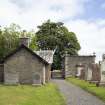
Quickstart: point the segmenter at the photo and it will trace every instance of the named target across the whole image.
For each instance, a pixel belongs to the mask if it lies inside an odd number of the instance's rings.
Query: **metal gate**
[[[51,78],[56,79],[65,78],[63,76],[63,72],[60,70],[55,70],[51,71]]]

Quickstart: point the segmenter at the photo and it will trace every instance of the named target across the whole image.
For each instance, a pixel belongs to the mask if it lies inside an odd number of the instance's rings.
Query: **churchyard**
[[[65,52],[61,57],[61,63],[57,63],[61,66],[59,70],[57,70],[52,67],[54,55],[56,50],[38,50],[40,51],[30,49],[29,44],[29,38],[25,36],[25,32],[23,32],[21,37],[19,39],[19,46],[13,51],[9,54],[4,57],[0,62],[0,82],[2,83],[0,86],[0,105],[79,105],[77,104],[82,105],[86,104],[85,99],[83,98],[87,98],[88,104],[86,105],[105,105],[97,99],[96,100],[94,96],[90,95],[84,91],[84,95],[82,94],[82,90],[78,88],[79,87],[78,86],[87,91],[100,98],[104,101],[105,101],[105,87],[101,87],[101,86],[105,86],[105,55],[102,56],[102,61],[96,64],[95,59],[96,55],[94,53],[91,55],[71,55]],[[93,97],[94,102],[92,104],[91,102],[91,98],[89,97]],[[76,96],[81,96],[82,101]],[[76,87],[71,84],[75,84],[77,87]],[[78,102],[81,101],[81,103]],[[53,83],[50,82],[52,81]],[[76,93],[74,92],[77,91]],[[73,101],[76,100],[78,101]],[[101,103],[103,104],[98,104]]]

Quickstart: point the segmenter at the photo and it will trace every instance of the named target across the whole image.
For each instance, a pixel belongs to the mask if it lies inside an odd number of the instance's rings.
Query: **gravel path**
[[[76,86],[65,81],[66,80],[55,79],[51,81],[56,84],[57,84],[57,85],[61,92],[65,97],[66,99],[67,105],[105,105],[105,102],[104,104],[101,100],[87,92]]]

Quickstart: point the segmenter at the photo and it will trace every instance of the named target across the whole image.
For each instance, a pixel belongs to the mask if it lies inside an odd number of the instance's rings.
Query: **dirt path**
[[[69,83],[64,80],[57,79],[53,79],[52,82],[56,84],[57,84],[57,85],[61,92],[65,97],[66,99],[67,105],[105,105],[105,103],[101,101],[101,100],[87,92],[76,86]]]

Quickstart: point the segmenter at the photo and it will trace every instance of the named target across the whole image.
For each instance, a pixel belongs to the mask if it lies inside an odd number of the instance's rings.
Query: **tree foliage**
[[[51,22],[49,19],[48,21],[44,23],[40,26],[38,26],[38,29],[40,29],[36,32],[37,40],[38,47],[43,50],[43,49],[47,49],[54,50],[56,47],[57,45],[57,48],[54,61],[55,62],[54,64],[55,68],[60,68],[60,65],[59,65],[61,62],[61,57],[65,52],[66,50],[69,54],[73,55],[77,55],[79,50],[80,50],[80,45],[74,32],[69,32],[67,28],[62,24],[64,23],[58,22],[59,23]]]
[[[2,29],[1,27],[0,32],[0,58],[2,58],[17,47],[18,46],[20,31],[20,26],[19,26],[15,24],[11,24],[9,27],[5,27]]]
[[[37,43],[36,42],[37,38],[34,30],[30,30],[32,31],[27,32],[27,36],[31,39],[30,40],[29,48],[33,50],[38,50]]]
[[[48,20],[48,21],[44,23],[40,26],[37,27],[39,28],[38,32],[36,32],[38,47],[42,49],[51,49],[51,50],[55,49],[55,46],[57,46],[59,51],[62,53],[64,53],[64,51],[68,51],[68,53],[73,54],[77,54],[78,52],[79,49],[80,51],[80,44],[79,44],[76,36],[75,33],[71,32],[69,32],[67,28],[63,25],[64,24],[60,22],[58,23],[50,22],[50,20]]]
[[[15,49],[19,46],[19,38],[21,35],[23,31],[19,25],[13,23],[11,24],[10,25],[10,26],[2,28],[4,27],[1,27],[0,30],[0,59],[2,59],[9,53]],[[35,32],[33,31],[28,31],[30,32],[26,32],[26,36],[29,37],[30,41],[30,43],[29,47],[33,50],[35,50],[37,48],[35,43],[36,41],[35,36]]]

